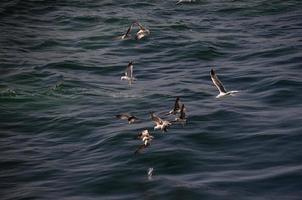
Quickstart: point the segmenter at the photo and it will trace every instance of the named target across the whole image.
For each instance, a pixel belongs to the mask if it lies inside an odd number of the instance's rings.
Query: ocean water
[[[297,200],[302,198],[302,53],[302,2],[298,0],[257,0],[253,1],[217,0],[203,0],[176,5],[176,1],[144,0],[129,1],[89,0],[85,1],[75,0],[50,1],[45,0],[5,0],[0,3],[0,194],[1,200],[58,199],[108,199],[112,200],[155,199],[222,199]],[[176,124],[170,127],[169,132],[154,131],[148,112],[170,111],[177,95],[187,107],[188,122],[184,127]],[[131,23],[137,20],[150,29],[151,35],[140,40],[116,40],[115,37],[123,34]],[[227,89],[240,91],[236,96],[216,99],[217,91],[210,79],[210,71],[213,67]],[[151,145],[135,156],[134,152],[141,143],[136,137],[138,133],[147,128],[154,137]],[[137,81],[130,86],[120,78],[130,60],[134,60],[134,71]],[[125,121],[116,119],[115,114],[130,112],[141,119],[140,123],[130,125]],[[147,174],[149,167],[154,169],[152,177]]]

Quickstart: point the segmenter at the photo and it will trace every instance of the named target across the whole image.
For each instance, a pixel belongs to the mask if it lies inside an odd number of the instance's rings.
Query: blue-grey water
[[[112,200],[155,199],[222,199],[297,200],[302,198],[302,53],[302,2],[298,0],[254,0],[203,0],[176,5],[176,1],[144,0],[129,1],[89,0],[53,0],[4,0],[0,5],[0,200],[59,199],[108,199]],[[149,118],[149,111],[169,111],[178,95],[187,108],[188,120],[186,126],[172,125],[167,133],[153,130],[153,124]],[[138,41],[134,39],[121,41],[114,38],[123,34],[131,23],[137,20],[151,31],[150,36]],[[241,91],[236,96],[216,99],[217,91],[210,79],[210,71],[213,67],[227,89]],[[134,155],[134,151],[142,142],[135,137],[144,129],[149,129],[154,137],[152,144],[140,154]],[[130,86],[120,78],[130,60],[134,60],[134,71],[137,81]],[[130,112],[140,118],[142,122],[130,125],[125,121],[115,119],[115,114]],[[154,169],[153,176],[148,178],[147,172],[150,167]]]

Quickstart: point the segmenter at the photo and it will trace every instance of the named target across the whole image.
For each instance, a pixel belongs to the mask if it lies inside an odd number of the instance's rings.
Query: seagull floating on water
[[[121,80],[127,80],[129,83],[130,86],[135,79],[133,75],[133,61],[130,61],[126,69],[125,74],[125,75],[121,77]]]
[[[143,130],[138,136],[138,138],[142,140],[145,146],[147,146],[149,143],[150,145],[150,143],[153,138],[152,134],[151,136],[148,130],[146,129],[147,130]]]
[[[153,137],[149,132],[147,129],[145,130],[143,130],[138,136],[138,138],[142,140],[143,142],[143,144],[138,147],[139,148],[135,151],[135,155],[136,154],[142,151],[142,149],[143,149],[149,146],[153,138]]]
[[[223,97],[229,95],[234,96],[234,94],[240,92],[238,91],[229,91],[227,92],[222,83],[218,78],[214,70],[212,69],[211,68],[211,73],[210,73],[212,81],[219,91],[219,94],[215,97],[218,98]]]
[[[129,124],[131,124],[138,120],[138,118],[134,116],[127,113],[123,113],[123,114],[116,115],[116,117],[120,119],[127,120]]]
[[[165,132],[167,132],[168,127],[172,125],[169,121],[165,120],[163,120],[159,117],[154,114],[154,112],[150,112],[151,118],[151,120],[155,123],[154,130],[155,130],[159,129]]]
[[[150,33],[150,31],[144,27],[138,22],[135,23],[139,26],[140,30],[136,33],[136,35],[135,39],[138,40],[142,39],[144,37],[149,35]]]

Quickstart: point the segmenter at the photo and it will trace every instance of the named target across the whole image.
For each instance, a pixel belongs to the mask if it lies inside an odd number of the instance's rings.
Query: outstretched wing
[[[214,84],[218,89],[220,93],[226,93],[226,91],[222,83],[218,78],[214,70],[212,68],[211,70],[211,74],[210,72],[211,78]]]
[[[125,36],[129,36],[128,35],[130,32],[132,28],[132,24],[133,25],[132,23],[127,30],[127,33],[126,31]]]
[[[185,119],[186,117],[185,111],[185,107],[183,103],[182,105],[180,115],[179,119],[180,118],[181,119]]]
[[[140,30],[146,30],[146,28],[142,26],[139,22],[134,23],[137,24],[139,26]]]
[[[174,110],[175,111],[179,110],[180,108],[180,99],[178,96],[175,101]]]
[[[132,78],[133,76],[133,61],[130,61],[127,67],[125,74],[127,77]]]
[[[153,113],[151,113],[151,120],[156,124],[162,124],[163,120],[162,122],[162,119],[157,116]]]

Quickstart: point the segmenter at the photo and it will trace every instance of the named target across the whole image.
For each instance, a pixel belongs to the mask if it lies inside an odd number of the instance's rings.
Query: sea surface
[[[46,199],[71,200],[125,200],[142,199],[185,200],[189,199],[266,200],[302,200],[302,0],[202,0],[176,5],[176,0],[136,0],[130,1],[110,0],[5,0],[0,2],[0,200],[42,200]],[[150,119],[149,111],[166,112],[172,109],[177,95],[185,105],[188,117],[186,125],[173,124],[166,133],[153,130],[154,125]],[[152,33],[140,40],[120,40],[115,38],[125,33],[130,24],[137,20]],[[215,99],[218,92],[210,78],[210,69],[215,69],[220,79],[228,90],[239,90],[238,95]],[[147,128],[154,137],[149,147],[135,155],[135,151],[142,143],[136,135]],[[130,60],[134,60],[134,76],[138,79],[130,86],[120,79]],[[136,115],[141,122],[129,125],[127,121],[116,119],[115,115],[128,112]],[[138,29],[135,25],[131,33],[133,38]],[[153,176],[148,176],[148,168],[153,168]]]

